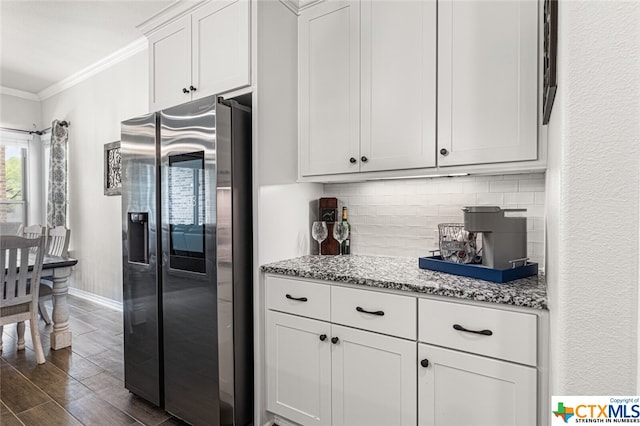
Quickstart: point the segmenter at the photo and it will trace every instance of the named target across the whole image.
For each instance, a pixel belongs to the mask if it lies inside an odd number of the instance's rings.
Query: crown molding
[[[143,34],[148,35],[157,30],[172,20],[183,16],[205,3],[207,1],[197,0],[177,0],[171,4],[136,26]]]
[[[326,0],[280,0],[280,2],[286,6],[290,10],[295,14],[299,16],[301,12],[310,7],[318,3],[325,1]]]
[[[40,98],[37,94],[10,88],[2,86],[0,86],[0,94],[2,94],[20,98],[32,101],[40,102]]]
[[[40,100],[44,100],[74,86],[128,58],[138,53],[147,49],[148,43],[146,37],[142,37],[108,56],[80,71],[44,89],[37,94]]]

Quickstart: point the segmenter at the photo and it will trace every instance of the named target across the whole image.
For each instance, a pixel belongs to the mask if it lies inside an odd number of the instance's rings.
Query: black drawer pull
[[[356,306],[356,311],[363,313],[372,314],[370,315],[384,316],[384,312],[382,311],[368,311],[358,306],[357,308]]]
[[[427,368],[429,366],[429,362],[428,359],[424,359],[420,361],[421,366],[425,368]]]
[[[327,335],[325,334],[321,334],[319,337],[320,341],[325,341],[327,339]]]
[[[305,297],[302,297],[298,298],[294,297],[289,294],[286,294],[286,298],[292,300],[303,302],[307,302],[309,300]]]
[[[337,344],[339,342],[339,338],[337,337],[333,337],[332,336],[331,341],[333,344]]]
[[[474,330],[469,330],[460,325],[454,323],[453,327],[455,330],[460,331],[489,336],[490,336],[494,333],[490,330],[478,330],[480,331]]]

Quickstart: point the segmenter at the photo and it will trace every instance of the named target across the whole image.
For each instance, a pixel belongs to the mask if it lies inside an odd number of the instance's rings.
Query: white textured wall
[[[51,122],[53,118],[70,121],[68,148],[69,172],[69,194],[68,223],[71,230],[70,252],[80,261],[73,272],[71,285],[81,290],[122,302],[121,233],[121,196],[103,196],[103,145],[120,139],[120,121],[148,112],[148,77],[147,52],[144,51],[42,102],[43,122]]]
[[[515,174],[514,175],[474,176],[439,178],[394,180],[345,184],[325,184],[324,197],[337,197],[340,204],[348,207],[350,222],[352,226],[352,253],[417,257],[430,255],[429,250],[437,248],[437,224],[463,221],[462,207],[473,205],[495,205],[504,208],[527,208],[528,254],[532,261],[537,262],[544,268],[544,226],[545,174]]]
[[[637,393],[638,303],[638,251],[640,108],[640,2],[560,1],[559,40],[558,95],[549,127],[549,164],[547,174],[547,271],[550,293],[551,347],[551,393],[557,395],[620,395]]]

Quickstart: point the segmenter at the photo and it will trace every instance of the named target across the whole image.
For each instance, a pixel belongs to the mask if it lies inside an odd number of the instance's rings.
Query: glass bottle
[[[348,221],[348,214],[347,207],[343,205],[342,212],[342,222],[346,224],[349,231],[348,237],[347,238],[342,244],[342,250],[341,250],[343,255],[350,255],[350,244],[351,230],[351,226]]]

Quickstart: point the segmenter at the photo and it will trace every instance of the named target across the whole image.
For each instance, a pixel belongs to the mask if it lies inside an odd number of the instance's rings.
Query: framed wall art
[[[122,186],[121,173],[120,141],[104,144],[104,195],[108,196],[121,195]]]
[[[557,26],[558,20],[558,0],[544,0],[544,59],[543,70],[544,74],[543,91],[543,124],[546,125],[549,121],[557,88],[557,46],[558,30]]]

